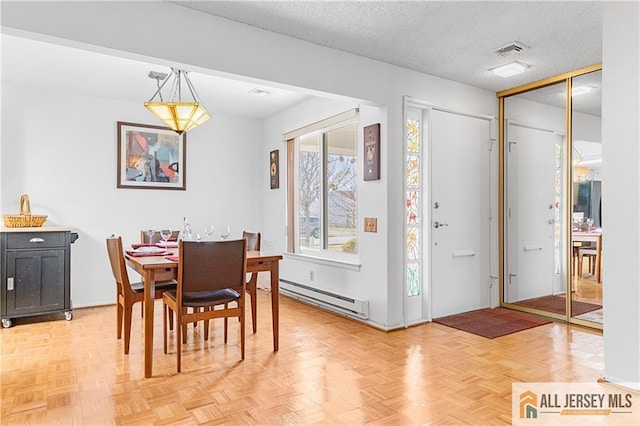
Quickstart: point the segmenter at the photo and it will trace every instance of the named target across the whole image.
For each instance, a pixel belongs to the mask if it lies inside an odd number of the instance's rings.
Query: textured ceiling
[[[176,4],[299,39],[433,75],[465,83],[495,92],[601,62],[602,54],[602,3],[575,1],[567,2],[545,1],[511,2],[359,1],[170,1]],[[516,59],[532,67],[520,76],[505,79],[494,75],[487,69]],[[513,41],[519,41],[530,48],[508,58],[498,56],[494,51]]]
[[[601,4],[597,2],[378,2],[362,1],[345,2],[297,1],[291,2],[273,1],[170,1],[172,3],[322,45],[482,88],[495,92],[554,75],[601,62]],[[147,77],[149,70],[168,71],[167,67],[2,34],[2,82],[39,87],[138,102],[148,100],[156,89],[155,81]],[[205,106],[213,113],[260,119],[267,118],[308,98],[309,94],[192,72],[192,79]],[[493,75],[487,69],[514,59],[530,64],[531,68],[521,76],[504,79]],[[526,50],[511,58],[499,57],[494,50],[516,40],[528,46]],[[248,92],[257,86],[275,93],[267,97],[250,96]]]

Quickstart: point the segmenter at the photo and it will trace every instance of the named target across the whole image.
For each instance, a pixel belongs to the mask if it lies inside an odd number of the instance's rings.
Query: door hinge
[[[14,289],[14,279],[12,276],[11,278],[7,278],[7,291],[13,291]]]

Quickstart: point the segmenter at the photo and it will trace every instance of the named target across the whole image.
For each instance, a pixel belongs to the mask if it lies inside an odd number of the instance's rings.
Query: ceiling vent
[[[522,43],[517,41],[515,41],[499,48],[495,52],[496,54],[503,57],[509,57],[514,56],[518,54],[524,50],[528,49],[528,47]]]

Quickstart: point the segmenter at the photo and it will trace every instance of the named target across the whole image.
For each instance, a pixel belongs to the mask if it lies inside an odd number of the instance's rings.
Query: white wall
[[[368,300],[370,305],[370,322],[382,327],[386,326],[387,310],[387,295],[386,228],[386,216],[380,206],[385,200],[384,196],[386,179],[383,175],[379,181],[363,181],[362,162],[358,166],[358,201],[357,208],[359,219],[358,228],[358,248],[362,266],[359,271],[343,268],[337,265],[329,266],[299,257],[285,256],[281,266],[281,278],[356,299]],[[381,123],[381,128],[386,128],[386,109],[358,103],[354,101],[337,101],[315,98],[265,121],[265,140],[271,142],[265,148],[265,152],[280,148],[281,180],[286,179],[286,146],[282,140],[282,136],[286,131],[293,130],[359,106],[357,141],[358,158],[363,158],[363,127],[375,123]],[[268,190],[264,196],[267,215],[263,225],[266,232],[274,228],[273,234],[285,232],[286,210],[286,185],[277,190]],[[363,233],[363,219],[365,217],[378,217],[378,233]],[[278,252],[286,252],[286,239],[278,238],[272,244]],[[389,145],[385,132],[381,136],[381,148]],[[310,280],[310,271],[314,271],[314,281]],[[381,155],[386,155],[386,150],[382,148]]]
[[[53,91],[2,85],[2,104],[13,106],[2,110],[1,148],[2,152],[0,186],[3,212],[19,213],[20,194],[29,193],[33,213],[49,215],[47,225],[74,225],[80,237],[72,247],[71,298],[74,307],[115,303],[115,290],[106,254],[105,237],[114,233],[122,236],[125,242],[138,242],[140,230],[152,222],[156,227],[169,226],[179,230],[183,216],[187,216],[195,231],[203,234],[205,224],[230,225],[233,236],[240,237],[244,226],[253,231],[260,228],[260,166],[264,166],[260,144],[262,137],[262,121],[214,116],[208,124],[187,134],[186,156],[186,191],[116,188],[116,161],[117,121],[159,124],[143,105]],[[3,63],[3,67],[20,65]]]
[[[68,44],[90,44],[121,55],[145,59],[158,58],[166,62],[188,64],[190,69],[230,73],[363,100],[386,108],[387,118],[381,129],[381,182],[367,183],[371,196],[363,200],[361,214],[378,218],[379,233],[363,236],[371,246],[371,250],[365,250],[359,257],[365,271],[376,271],[382,274],[362,279],[353,288],[349,280],[346,291],[363,291],[367,281],[377,282],[362,297],[375,301],[375,306],[386,306],[386,311],[374,312],[372,316],[378,326],[385,328],[400,327],[403,323],[402,299],[404,254],[403,229],[405,210],[404,195],[402,97],[406,95],[452,109],[481,114],[497,115],[497,102],[494,93],[443,79],[433,77],[200,13],[164,2],[16,2],[3,4],[2,29],[14,33],[28,32],[63,39]],[[262,202],[260,215],[266,210],[261,227],[265,232],[265,241],[273,241],[275,247],[283,247],[285,238],[283,222],[285,216],[284,189],[270,191],[266,182],[266,163],[269,151],[280,147],[281,134],[276,141],[276,135],[308,123],[292,117],[292,122],[270,123],[257,165],[265,165],[262,177],[255,185],[263,191],[255,197]],[[319,277],[326,277],[326,282],[317,285],[334,285],[335,280],[352,279],[351,274],[336,276],[329,270],[316,270]],[[150,32],[138,24],[142,19],[160,28],[172,28],[170,32]],[[195,44],[188,42],[193,36],[208,42]],[[284,267],[282,274],[290,273]]]
[[[638,167],[640,160],[640,80],[640,5],[636,2],[605,2],[603,21],[603,118],[602,167],[607,179],[603,183],[603,215],[606,219],[606,233],[603,237],[602,277],[604,309],[604,339],[605,379],[640,389],[640,245],[640,175]]]

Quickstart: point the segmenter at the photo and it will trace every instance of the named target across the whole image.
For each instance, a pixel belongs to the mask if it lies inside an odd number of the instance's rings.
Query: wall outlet
[[[315,275],[313,270],[310,270],[309,273],[309,277],[310,281],[314,281],[314,275]]]
[[[377,233],[377,218],[364,217],[364,231],[366,232],[370,232]]]

